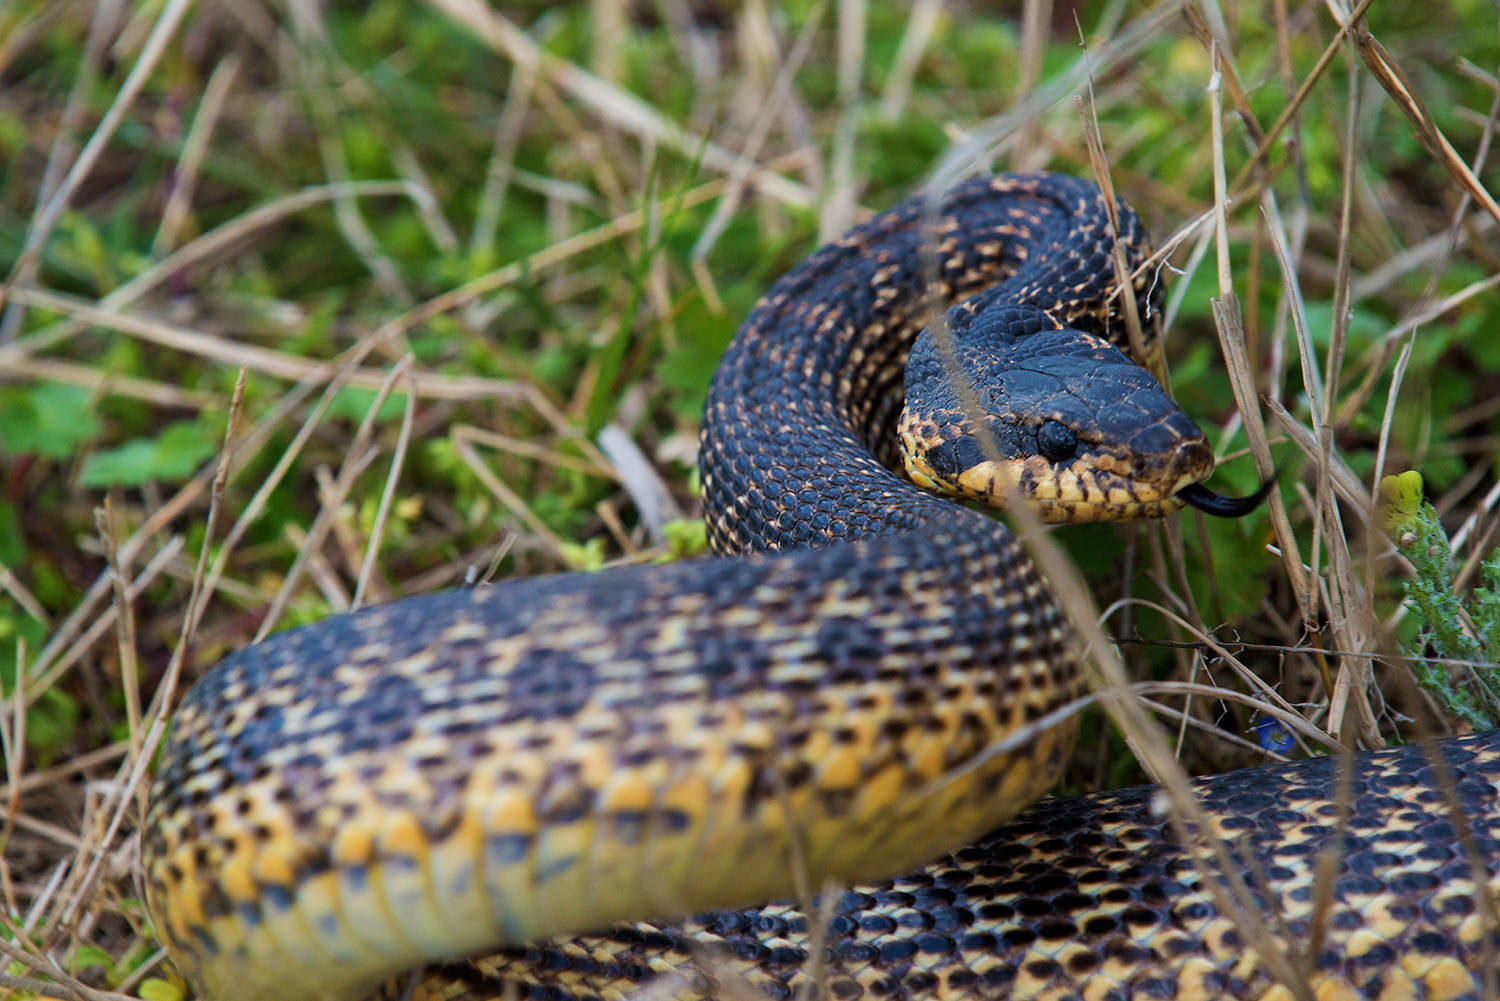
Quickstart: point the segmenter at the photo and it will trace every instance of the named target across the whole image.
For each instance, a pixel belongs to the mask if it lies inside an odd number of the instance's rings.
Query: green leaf
[[[18,567],[26,556],[26,550],[18,513],[13,505],[0,500],[0,565],[8,567]]]
[[[707,551],[707,524],[700,518],[668,520],[662,527],[668,546],[668,555],[661,560],[663,562],[701,555]]]
[[[139,997],[144,1001],[183,1001],[184,996],[178,988],[168,981],[160,978],[146,978],[139,984],[137,989]]]
[[[97,946],[88,944],[80,944],[72,956],[71,970],[76,973],[94,966],[102,967],[107,971],[113,971],[115,963],[113,956],[105,950]]]
[[[347,386],[339,390],[329,405],[328,414],[330,418],[341,418],[356,422],[364,419],[375,399],[377,394],[375,390]],[[382,402],[376,417],[377,422],[391,421],[400,417],[405,406],[406,399],[404,393],[392,391]]]
[[[76,735],[82,710],[74,698],[53,687],[39,693],[26,718],[27,740],[36,764],[41,767],[48,767],[64,757],[68,751],[70,743]],[[39,648],[33,644],[30,649]]]
[[[596,537],[592,538],[581,544],[564,541],[561,545],[561,555],[571,569],[579,571],[596,571],[603,567],[606,555],[604,539]]]
[[[202,427],[192,422],[179,422],[169,426],[155,439],[136,439],[115,448],[99,452],[89,457],[82,470],[81,483],[87,487],[137,486],[152,481],[178,482],[191,476],[215,450],[215,441]]]
[[[30,454],[56,459],[66,459],[99,433],[99,421],[94,413],[91,393],[79,387],[51,382],[43,382],[32,386],[12,388],[0,392],[0,450],[10,454]]]

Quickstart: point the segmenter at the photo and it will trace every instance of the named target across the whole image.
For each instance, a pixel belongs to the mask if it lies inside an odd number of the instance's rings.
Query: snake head
[[[1002,305],[971,314],[958,308],[949,312],[951,350],[945,350],[931,330],[918,339],[908,360],[906,405],[898,426],[907,475],[924,488],[1001,507],[1018,494],[1045,522],[1129,520],[1166,516],[1186,504],[1218,499],[1220,513],[1242,513],[1260,499],[1226,499],[1199,485],[1214,471],[1214,456],[1199,426],[1175,404],[1152,375],[1102,337],[1063,327],[1031,305]]]

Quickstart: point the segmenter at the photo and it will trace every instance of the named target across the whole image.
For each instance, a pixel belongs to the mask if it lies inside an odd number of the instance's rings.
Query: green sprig
[[[1416,637],[1404,645],[1414,660],[1414,674],[1419,683],[1437,696],[1447,711],[1481,730],[1500,725],[1500,666],[1494,662],[1500,650],[1500,553],[1493,554],[1482,564],[1482,586],[1475,589],[1467,612],[1453,588],[1453,557],[1450,543],[1433,506],[1423,498],[1421,473],[1409,471],[1381,480],[1381,526],[1415,568],[1415,575],[1402,582],[1406,603],[1422,625]],[[1474,666],[1455,666],[1454,661],[1466,662]]]

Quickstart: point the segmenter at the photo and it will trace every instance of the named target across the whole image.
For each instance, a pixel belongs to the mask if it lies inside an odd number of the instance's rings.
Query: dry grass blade
[[[291,381],[328,379],[337,370],[335,362],[311,360],[291,354],[237,342],[142,315],[104,310],[67,295],[36,289],[18,289],[13,295],[13,301],[57,310],[85,322],[117,330],[167,348],[192,354],[225,366],[243,366],[259,373]],[[527,390],[512,383],[472,376],[448,376],[424,372],[415,378],[419,395],[440,399],[507,398],[517,400],[530,398]],[[388,375],[377,370],[357,370],[346,376],[350,385],[379,391]]]
[[[113,593],[113,582],[107,570],[100,574],[84,601],[53,633],[49,642],[31,663],[29,670],[34,677],[32,692],[44,692],[51,689],[113,626],[120,609],[112,602],[99,616],[89,618],[105,596]],[[185,542],[179,535],[167,539],[126,588],[125,599],[132,602],[137,600],[179,554]],[[121,563],[129,563],[154,533],[139,530],[118,546]]]
[[[474,0],[429,0],[430,4],[462,24],[524,71],[542,73],[556,86],[592,106],[604,120],[636,133],[648,144],[662,144],[719,170],[732,170],[738,159],[732,152],[669,121],[646,102],[572,64],[550,56],[506,18]],[[750,181],[758,190],[790,206],[806,207],[814,203],[811,191],[765,168],[751,171]]]
[[[928,44],[943,6],[943,0],[914,0],[908,16],[880,105],[880,114],[887,120],[892,120],[901,114],[908,100],[917,66]]]
[[[66,176],[31,221],[24,246],[9,271],[0,292],[0,306],[5,307],[5,315],[0,320],[0,344],[12,340],[19,328],[21,314],[16,310],[10,297],[17,286],[29,283],[34,274],[39,255],[75,191],[91,171],[164,52],[184,16],[192,5],[192,0],[166,0],[150,36],[110,108],[93,132]]]
[[[318,551],[338,514],[338,510],[357,478],[378,455],[378,449],[371,444],[376,415],[399,380],[409,376],[412,358],[408,354],[392,368],[378,390],[356,432],[334,486],[331,496],[325,500],[313,525],[298,548],[298,555],[269,606],[256,634],[257,641],[269,635],[290,599],[306,564]],[[400,464],[393,459],[392,474],[399,474]]]
[[[195,591],[184,619],[182,636],[166,675],[153,700],[148,725],[136,753],[127,757],[120,769],[119,780],[112,788],[112,807],[108,802],[102,805],[109,818],[103,829],[91,829],[97,840],[80,842],[74,866],[71,892],[62,901],[52,921],[59,928],[72,927],[80,909],[91,905],[112,845],[116,843],[158,744],[164,734],[168,708],[171,704],[181,660],[201,612],[201,591]],[[232,400],[225,438],[226,443],[213,480],[205,541],[200,552],[195,588],[200,581],[205,567],[217,509],[229,468],[230,447],[243,393],[244,375],[242,371]],[[80,997],[109,997],[87,987],[48,963],[45,971],[49,976],[68,986]]]
[[[478,210],[470,238],[469,249],[472,256],[486,256],[494,250],[497,229],[511,180],[515,170],[514,161],[534,87],[534,73],[518,65],[514,71],[502,111],[498,119]]]
[[[121,665],[121,686],[123,690],[126,712],[126,720],[132,745],[138,751],[141,731],[140,680],[136,638],[136,621],[134,607],[125,599],[128,586],[128,568],[120,563],[117,530],[111,498],[106,497],[104,508],[96,510],[96,523],[109,563],[109,570],[113,583],[114,602],[118,613],[115,617],[117,640]]]
[[[405,378],[407,386],[401,424],[386,480],[371,530],[367,549],[361,562],[357,586],[351,601],[352,609],[361,606],[369,589],[375,570],[382,539],[413,432],[416,396],[415,387],[410,377],[410,367],[415,358],[409,354],[401,359],[393,373],[393,384],[397,375]],[[371,414],[378,412],[378,405],[372,405]]]
[[[739,156],[728,172],[725,188],[716,205],[713,215],[703,229],[693,247],[694,274],[699,276],[700,286],[712,287],[710,282],[704,283],[707,275],[705,261],[740,205],[754,163],[772,127],[783,111],[792,92],[796,77],[812,46],[822,22],[828,0],[818,0],[808,16],[782,66],[778,70],[769,95],[752,123]]]
[[[578,255],[645,227],[654,214],[663,208],[663,202],[653,202],[648,206],[625,213],[610,222],[566,238],[518,262],[506,265],[472,279],[457,287],[422,304],[381,328],[390,335],[411,330],[437,316],[461,307],[480,297],[564,262]],[[672,204],[679,208],[689,208],[722,195],[728,179],[718,179],[691,189],[672,199]],[[778,171],[791,169],[807,161],[808,153],[800,150],[766,163],[764,169]],[[566,420],[558,414],[558,421],[565,424]]]
[[[1353,35],[1359,54],[1372,74],[1416,127],[1418,137],[1433,155],[1492,218],[1500,222],[1500,207],[1437,126],[1389,52],[1366,30],[1356,30]]]
[[[474,447],[474,440],[464,433],[463,428],[456,428],[452,433],[452,439],[459,456],[483,485],[501,504],[524,522],[534,538],[542,541],[553,555],[560,561],[566,561],[566,547],[562,539],[537,516],[519,495],[491,470]]]
[[[1240,313],[1229,270],[1227,186],[1224,179],[1221,108],[1211,81],[1209,90],[1214,137],[1214,209],[1219,295],[1212,303],[1213,315],[1237,408],[1244,421],[1243,425],[1258,474],[1263,482],[1275,478],[1275,465],[1270,452],[1268,437],[1260,418],[1260,407]],[[1298,544],[1278,485],[1274,485],[1267,497],[1267,509],[1283,560],[1283,565],[1304,621],[1310,621],[1313,605],[1312,588],[1304,572]],[[1283,257],[1284,277],[1290,278],[1290,270]]]
[[[1360,0],[1341,29],[1339,34],[1327,44],[1312,69],[1303,80],[1295,93],[1262,138],[1255,150],[1228,188],[1237,194],[1243,191],[1248,180],[1263,163],[1275,142],[1301,109],[1343,45],[1344,33],[1349,30],[1347,26],[1357,23],[1367,12],[1374,0]]]
[[[683,512],[672,497],[670,489],[658,474],[643,451],[622,428],[610,424],[602,430],[597,439],[600,450],[610,463],[611,469],[631,498],[652,543],[658,545],[665,541],[663,529],[666,522],[683,518]]]
[[[1316,434],[1287,410],[1285,405],[1269,400],[1266,407],[1288,439],[1299,449],[1309,462],[1318,461],[1319,451]],[[1333,457],[1330,461],[1333,486],[1341,499],[1360,510],[1371,510],[1373,503],[1372,494],[1341,458]]]
[[[24,641],[17,644],[17,670],[14,688],[6,700],[10,703],[10,720],[0,719],[0,751],[4,755],[7,777],[5,820],[0,829],[0,859],[4,858],[4,850],[10,843],[15,821],[20,813],[20,799],[23,789],[26,764],[26,712],[25,687],[26,650]],[[4,687],[0,685],[0,696],[5,696]]]
[[[404,195],[418,200],[422,194],[405,182],[368,181],[341,185],[324,185],[300,191],[258,207],[202,235],[158,261],[98,300],[96,308],[107,311],[116,311],[137,301],[164,282],[196,263],[202,263],[288,218],[311,207],[342,197],[370,197]],[[0,344],[0,371],[20,371],[15,368],[26,356],[38,354],[54,347],[85,327],[85,323],[72,319],[66,319],[9,343]]]
[[[237,54],[231,53],[216,68],[207,85],[178,162],[177,180],[162,211],[160,223],[152,243],[152,256],[163,257],[177,244],[179,234],[189,213],[202,164],[227,98],[239,72],[240,60]]]
[[[833,239],[855,223],[856,191],[860,179],[855,176],[854,152],[858,117],[861,111],[860,82],[864,61],[864,42],[866,34],[866,0],[838,0],[837,99],[838,115],[833,134],[833,145],[828,174],[822,187],[819,209],[819,239],[825,241]]]

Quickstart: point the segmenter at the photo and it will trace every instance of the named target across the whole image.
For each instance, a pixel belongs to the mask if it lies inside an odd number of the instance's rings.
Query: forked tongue
[[[1198,483],[1191,484],[1176,492],[1177,497],[1193,507],[1213,516],[1232,518],[1244,516],[1258,507],[1269,491],[1274,482],[1274,477],[1270,477],[1251,495],[1240,498],[1230,497],[1216,492]]]

